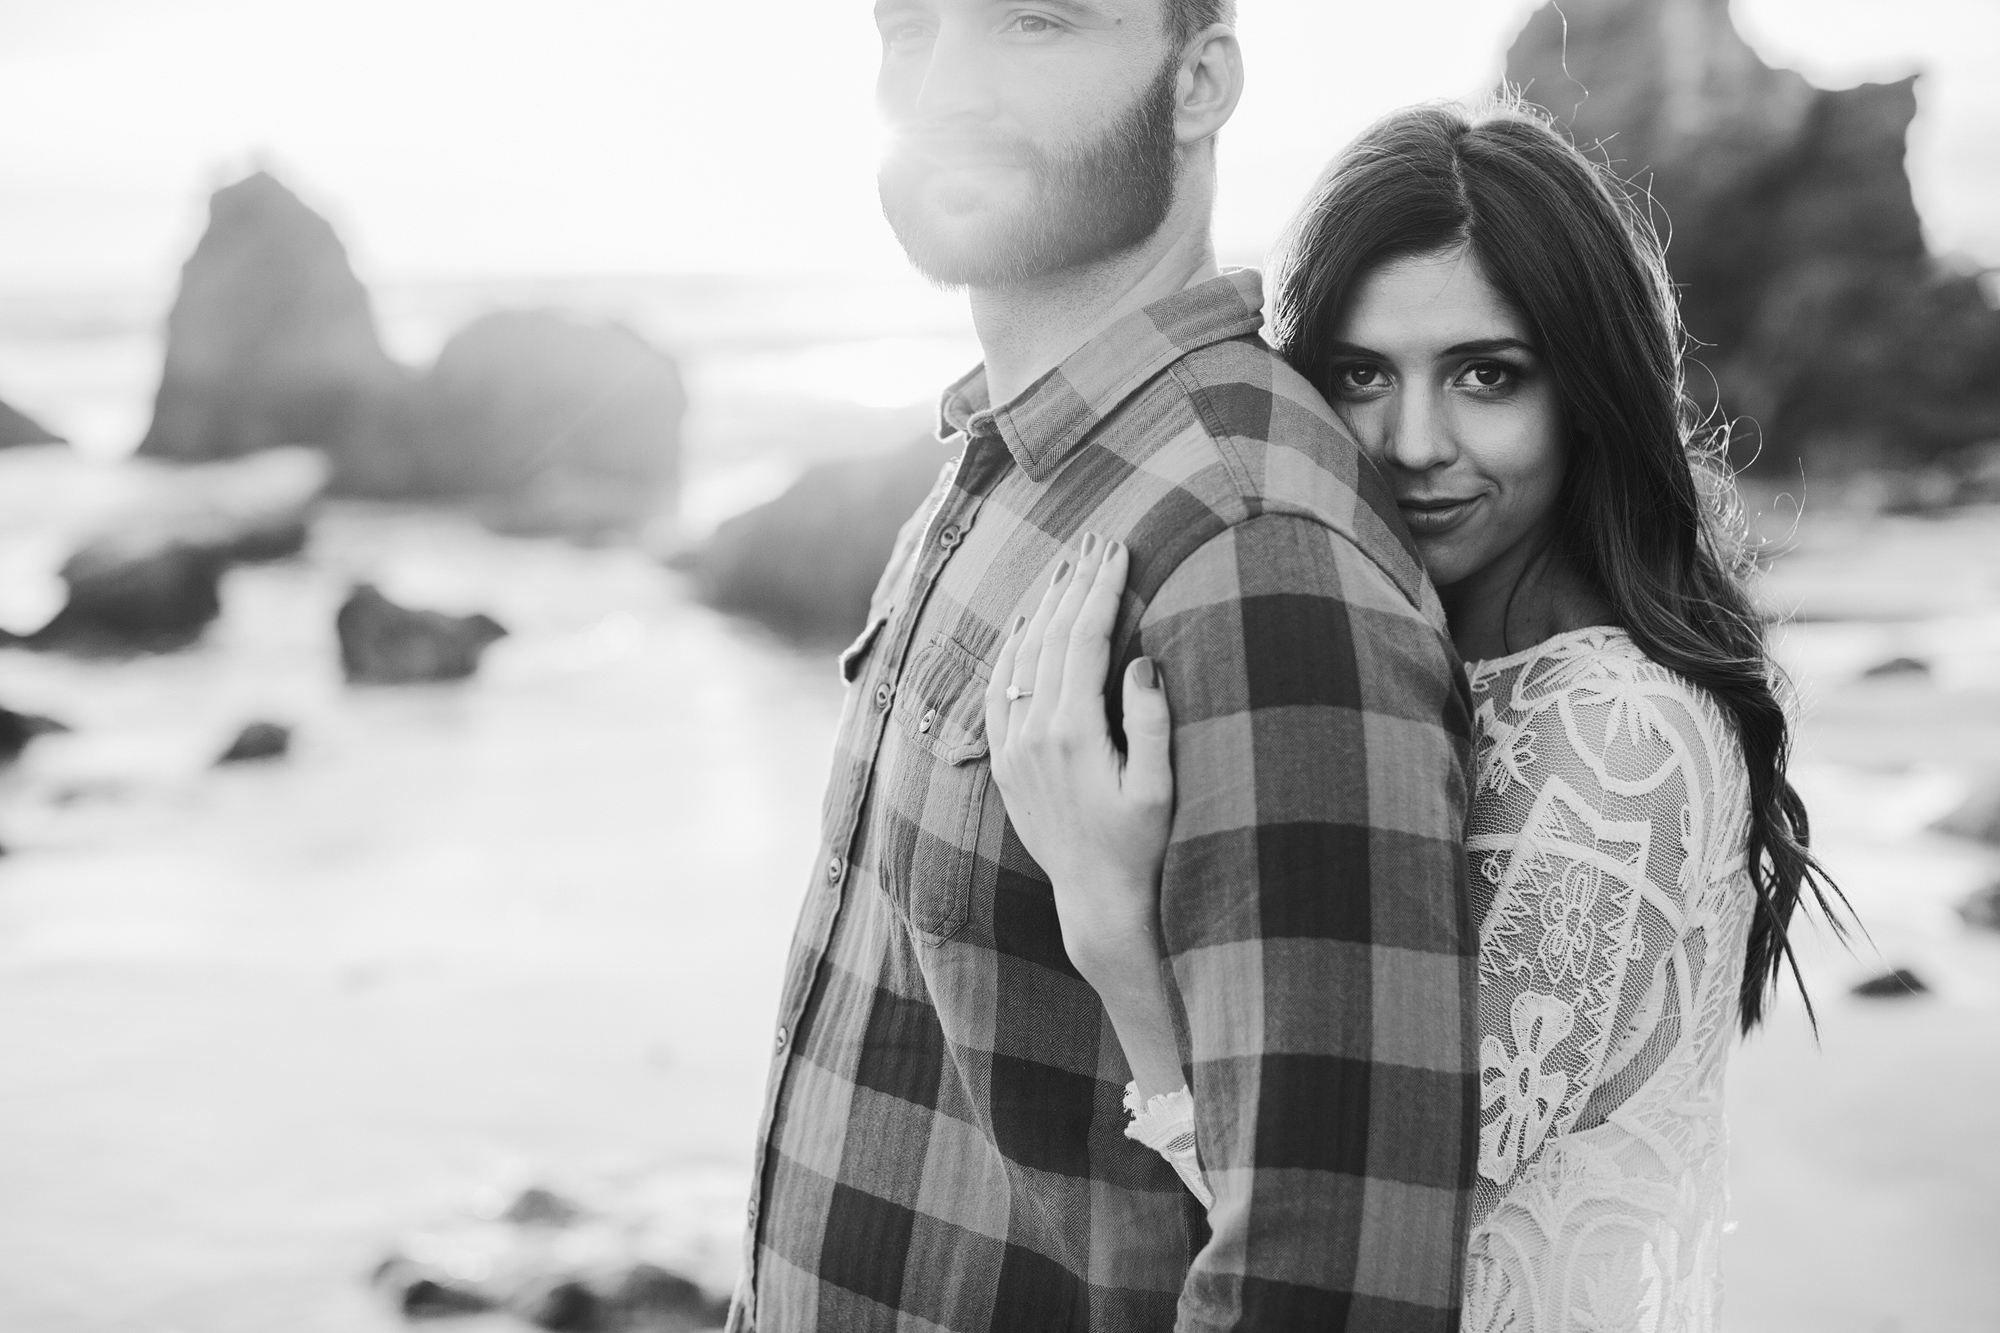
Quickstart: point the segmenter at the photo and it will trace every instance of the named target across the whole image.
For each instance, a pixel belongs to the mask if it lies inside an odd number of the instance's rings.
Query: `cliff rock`
[[[186,265],[168,322],[166,355],[152,423],[138,451],[145,456],[188,461],[232,458],[278,444],[316,444],[336,451],[352,439],[405,377],[378,340],[368,297],[331,226],[276,179],[260,171],[213,194],[208,227]]]
[[[1766,66],[1733,26],[1727,0],[1565,0],[1536,11],[1508,54],[1506,78],[1564,124],[1578,143],[1652,194],[1690,334],[1703,345],[1695,355],[1713,374],[1691,373],[1690,389],[1744,422],[1738,443],[1771,468],[1795,471],[1802,457],[1830,467],[1923,463],[2000,434],[2000,321],[1973,276],[1955,273],[1928,255],[1904,163],[1906,133],[1916,112],[1915,77],[1835,91],[1818,89],[1796,72]]]
[[[690,574],[698,596],[717,608],[747,615],[794,639],[841,642],[862,630],[870,598],[891,553],[897,532],[924,500],[950,456],[945,445],[927,436],[894,453],[817,464],[775,500],[722,523],[706,543],[675,561]]]
[[[336,455],[335,488],[348,494],[465,500],[492,525],[503,530],[590,536],[636,529],[674,499],[678,475],[679,436],[686,400],[676,363],[631,331],[616,324],[590,324],[547,311],[507,311],[481,317],[449,340],[428,374],[410,388],[364,439]]]

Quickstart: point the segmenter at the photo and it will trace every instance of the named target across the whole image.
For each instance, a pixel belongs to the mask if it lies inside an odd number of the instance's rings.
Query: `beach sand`
[[[583,1194],[679,1179],[690,1198],[730,1200],[747,1169],[783,955],[814,854],[818,803],[840,694],[830,665],[688,603],[670,577],[636,554],[496,538],[451,518],[347,507],[324,521],[308,561],[231,573],[224,618],[196,651],[146,662],[86,665],[0,652],[0,700],[78,728],[37,743],[0,792],[0,1121],[0,1331],[65,1333],[372,1333],[402,1326],[365,1286],[365,1272],[401,1236],[540,1181]],[[1735,1229],[1725,1246],[1733,1333],[1956,1333],[2000,1327],[1993,1257],[2000,1235],[2000,940],[1963,927],[1950,905],[2000,870],[2000,856],[1924,831],[2000,753],[2000,512],[1933,520],[1844,520],[1802,530],[1771,588],[1806,619],[1784,635],[1809,708],[1799,771],[1830,863],[1874,933],[1856,957],[1817,939],[1805,951],[1822,1029],[1817,1048],[1793,999],[1738,1053],[1730,1080]],[[337,680],[330,617],[351,576],[415,603],[492,613],[512,629],[474,683],[433,689],[349,690]],[[300,739],[290,760],[216,771],[207,762],[253,716],[294,723]],[[727,1277],[736,1207],[716,1202],[688,1240],[689,1265]],[[1905,964],[1934,985],[1926,997],[1866,1002],[1845,993],[1853,980]],[[1932,661],[1929,679],[1863,680],[1866,666],[1905,653]]]

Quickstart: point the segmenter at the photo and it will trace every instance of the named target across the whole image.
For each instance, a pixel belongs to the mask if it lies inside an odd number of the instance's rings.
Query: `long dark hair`
[[[1781,676],[1767,650],[1763,625],[1746,591],[1747,546],[1719,431],[1703,430],[1683,390],[1683,333],[1661,246],[1651,223],[1624,188],[1531,109],[1512,103],[1477,113],[1445,103],[1393,113],[1363,134],[1323,174],[1288,237],[1277,267],[1270,320],[1274,344],[1290,363],[1332,399],[1332,335],[1357,284],[1386,261],[1469,246],[1500,293],[1527,322],[1558,387],[1570,440],[1552,547],[1589,580],[1645,655],[1704,689],[1733,722],[1749,780],[1748,866],[1756,900],[1741,991],[1742,1030],[1754,1028],[1787,963],[1805,994],[1788,933],[1797,902],[1807,891],[1837,931],[1844,925],[1827,898],[1841,896],[1812,856],[1807,809],[1786,777],[1791,739]]]

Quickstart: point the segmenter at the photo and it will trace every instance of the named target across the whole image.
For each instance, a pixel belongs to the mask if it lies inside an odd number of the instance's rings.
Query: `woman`
[[[1481,1330],[1714,1328],[1725,1199],[1722,1079],[1731,1037],[1756,1025],[1788,951],[1786,927],[1804,889],[1826,909],[1802,804],[1787,780],[1788,728],[1759,621],[1744,590],[1728,477],[1698,442],[1682,390],[1681,333],[1659,245],[1618,187],[1542,121],[1514,108],[1480,115],[1434,105],[1390,116],[1330,167],[1296,225],[1276,285],[1272,326],[1279,351],[1320,389],[1391,484],[1467,667],[1477,712],[1477,776],[1466,846],[1480,937],[1479,1055],[1484,1110],[1467,1272],[1466,1328]],[[1134,1071],[1132,1136],[1162,1151],[1207,1203],[1160,964],[1156,890],[1172,812],[1166,695],[1144,657],[1124,680],[1125,759],[1108,733],[1102,696],[1126,555],[1087,536],[1034,615],[1002,648],[987,706],[994,770],[1023,843],[1051,876],[1070,957],[1102,997]]]

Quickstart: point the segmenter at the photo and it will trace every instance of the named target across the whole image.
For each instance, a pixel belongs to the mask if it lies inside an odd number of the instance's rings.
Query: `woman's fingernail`
[[[1098,539],[1095,533],[1086,532],[1081,543],[1080,553],[1083,557],[1087,557],[1093,553],[1098,543]]]
[[[1158,672],[1154,663],[1150,658],[1142,657],[1135,660],[1135,678],[1141,688],[1150,690],[1159,688]]]
[[[1021,633],[1027,622],[1027,616],[1023,615],[1017,615],[1012,624],[1010,631],[1010,636]]]
[[[1110,559],[1124,553],[1125,549],[1122,543],[1114,540],[1109,544],[1106,554],[1106,560]]]
[[[1052,586],[1063,582],[1068,575],[1071,567],[1068,561],[1064,560],[1057,567],[1052,580]]]

